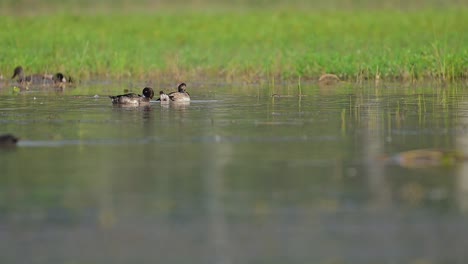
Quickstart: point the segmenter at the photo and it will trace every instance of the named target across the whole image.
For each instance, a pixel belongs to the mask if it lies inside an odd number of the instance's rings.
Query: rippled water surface
[[[298,87],[219,87],[188,84],[193,101],[188,105],[161,106],[156,100],[148,108],[114,107],[106,96],[124,90],[118,87],[74,88],[61,92],[28,91],[17,93],[6,87],[0,89],[0,134],[12,133],[21,138],[17,147],[0,149],[0,263],[468,263],[468,163],[463,161],[417,166],[404,154],[392,159],[387,158],[407,150],[434,148],[468,153],[468,89],[462,85],[409,87],[387,86],[381,87],[352,85],[333,88],[302,86],[298,97]]]

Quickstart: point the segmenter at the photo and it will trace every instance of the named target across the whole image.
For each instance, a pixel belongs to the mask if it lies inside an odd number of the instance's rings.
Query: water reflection
[[[384,163],[380,157],[414,149],[432,148],[465,150],[467,104],[465,88],[450,89],[429,87],[412,88],[336,87],[324,94],[319,87],[303,87],[302,96],[277,88],[278,97],[271,97],[271,89],[259,90],[258,96],[220,89],[215,93],[198,89],[191,103],[182,107],[174,105],[164,106],[155,101],[148,107],[125,108],[113,107],[105,96],[82,95],[29,93],[16,95],[0,94],[1,133],[13,133],[21,138],[16,149],[0,150],[0,259],[2,263],[153,263],[156,258],[161,262],[222,263],[251,262],[276,263],[466,263],[468,255],[464,249],[468,239],[466,163],[415,169]]]

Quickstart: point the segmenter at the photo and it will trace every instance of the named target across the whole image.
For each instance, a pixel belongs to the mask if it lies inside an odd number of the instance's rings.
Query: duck
[[[44,80],[44,75],[38,74],[29,75],[25,76],[24,74],[24,70],[22,66],[18,66],[14,69],[14,73],[11,79],[13,79],[17,76],[17,80],[20,85],[28,86],[30,84],[39,84],[43,82]]]
[[[3,147],[12,147],[16,146],[16,142],[17,143],[19,139],[11,134],[3,134],[5,135],[0,135],[0,148]]]
[[[318,80],[319,85],[326,86],[331,86],[337,84],[341,81],[339,77],[338,76],[334,74],[326,73],[327,74],[322,74]]]
[[[71,76],[67,79],[60,71],[54,75],[50,74],[42,74],[24,75],[24,70],[22,66],[18,66],[14,69],[14,73],[11,79],[13,79],[16,77],[19,84],[27,88],[31,85],[43,85],[48,86],[48,85],[52,86],[52,85],[58,88],[64,88],[67,83],[73,83]]]
[[[168,95],[171,101],[176,102],[190,102],[190,96],[186,91],[186,84],[184,83],[182,83],[178,85],[178,91],[169,93]]]
[[[169,103],[170,99],[170,98],[166,93],[165,95],[164,91],[160,91],[160,96],[158,100],[162,103],[160,104],[167,103],[165,104]]]
[[[434,149],[416,149],[398,153],[392,156],[383,156],[383,160],[387,162],[387,164],[396,165],[407,168],[425,168],[446,166],[447,167],[455,165],[457,163],[468,160],[468,156],[456,150]]]
[[[135,105],[135,106],[143,104],[149,104],[151,98],[152,99],[154,95],[154,93],[153,89],[149,87],[145,87],[142,91],[142,95],[140,95],[133,93],[129,93],[121,95],[113,96],[109,96],[112,100],[113,105],[114,104],[125,105]]]
[[[66,87],[67,84],[72,84],[73,82],[71,77],[68,78],[68,79],[60,72],[57,73],[51,77],[52,82],[53,80],[53,85],[57,88],[58,88],[62,89]]]
[[[68,76],[68,78],[62,73],[60,72],[55,73],[57,74],[44,74],[44,79],[51,80],[52,80],[55,82],[69,83],[73,83],[74,81],[72,77]]]

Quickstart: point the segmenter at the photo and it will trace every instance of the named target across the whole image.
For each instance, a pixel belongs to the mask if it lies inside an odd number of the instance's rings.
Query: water
[[[468,165],[464,161],[454,165],[416,168],[385,162],[385,156],[408,150],[426,148],[454,149],[467,153],[468,108],[466,87],[358,87],[321,88],[310,86],[301,88],[304,96],[297,96],[296,87],[207,87],[189,88],[193,101],[188,105],[164,107],[157,102],[146,108],[124,108],[112,106],[106,92],[97,97],[88,90],[71,89],[61,93],[36,91],[13,94],[6,87],[0,93],[0,133],[13,133],[22,139],[16,148],[0,149],[0,263],[466,263],[468,259]],[[97,88],[107,92],[115,88],[106,86]],[[283,96],[270,97],[273,92]]]

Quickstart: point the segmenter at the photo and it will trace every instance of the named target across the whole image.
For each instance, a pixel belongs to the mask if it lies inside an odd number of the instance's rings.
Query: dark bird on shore
[[[71,77],[67,78],[63,74],[59,72],[53,75],[51,74],[41,74],[25,75],[24,70],[22,66],[18,66],[14,69],[14,73],[11,79],[17,78],[18,83],[22,86],[27,88],[31,85],[52,86],[59,88],[64,88],[68,84],[72,83],[73,81]]]
[[[112,100],[112,104],[127,105],[136,106],[144,104],[149,104],[154,95],[154,93],[153,89],[149,87],[145,87],[142,91],[142,95],[140,95],[133,93],[129,93],[121,95],[113,96],[109,96]]]
[[[66,87],[67,84],[69,84],[73,83],[72,79],[70,76],[68,79],[61,73],[59,72],[52,76],[51,80],[52,80],[55,87],[58,88],[62,89]]]
[[[24,71],[22,66],[18,66],[14,69],[14,73],[11,79],[13,79],[16,77],[18,82],[20,85],[27,86],[33,83],[34,84],[39,84],[43,82],[44,80],[44,75],[39,74],[27,75],[24,74]]]

